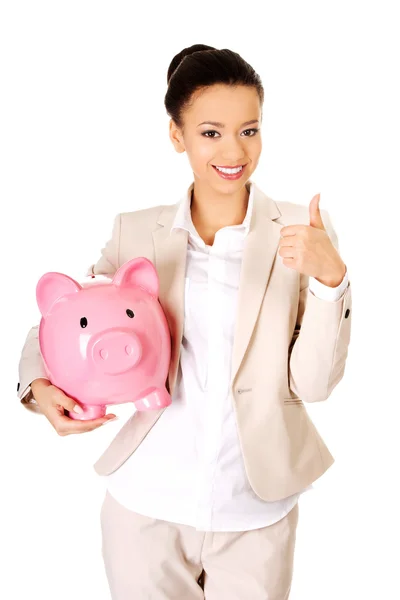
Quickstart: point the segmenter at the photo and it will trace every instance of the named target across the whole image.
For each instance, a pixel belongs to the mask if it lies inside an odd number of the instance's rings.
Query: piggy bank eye
[[[134,314],[132,310],[128,309],[127,308],[126,313],[130,318],[133,318],[134,316]]]
[[[86,328],[88,323],[86,317],[84,317],[80,319],[80,325],[82,328]]]

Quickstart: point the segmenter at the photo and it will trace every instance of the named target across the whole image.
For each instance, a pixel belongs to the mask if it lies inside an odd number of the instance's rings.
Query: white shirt
[[[171,231],[172,236],[176,227],[189,230],[185,285],[185,311],[183,336],[176,384],[172,396],[172,402],[135,451],[119,469],[107,476],[107,489],[122,505],[141,514],[168,521],[189,525],[201,531],[243,531],[267,526],[281,519],[292,509],[301,493],[312,488],[312,485],[287,498],[272,502],[264,501],[255,494],[247,479],[238,436],[232,398],[229,389],[234,323],[243,248],[249,227],[253,205],[254,185],[249,181],[250,194],[246,216],[241,225],[224,227],[217,232],[212,246],[206,245],[194,228],[190,210],[192,183],[181,200]],[[337,300],[347,287],[347,273],[338,288],[327,287],[310,277],[310,292],[330,301]]]

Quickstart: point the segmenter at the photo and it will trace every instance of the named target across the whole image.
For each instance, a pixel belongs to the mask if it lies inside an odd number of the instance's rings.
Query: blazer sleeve
[[[351,284],[349,280],[347,286],[338,300],[334,301],[323,299],[313,294],[309,288],[309,276],[301,274],[300,279],[300,292],[297,317],[295,329],[289,350],[289,386],[295,395],[307,402],[319,402],[327,399],[333,390],[343,377],[350,342],[352,310]],[[333,227],[329,214],[326,210],[321,210],[321,215],[327,232],[335,248],[339,251],[338,237]]]
[[[27,408],[36,412],[41,413],[39,408],[33,397],[31,387],[31,383],[36,379],[41,378],[48,379],[40,351],[38,335],[39,331],[39,325],[35,325],[29,331],[22,349],[18,367],[19,377],[19,382],[17,388],[17,394],[22,404]],[[97,274],[105,275],[111,277],[119,267],[119,254],[121,230],[121,214],[118,214],[114,220],[111,237],[101,250],[101,255],[97,262],[91,265],[86,272],[86,276]]]

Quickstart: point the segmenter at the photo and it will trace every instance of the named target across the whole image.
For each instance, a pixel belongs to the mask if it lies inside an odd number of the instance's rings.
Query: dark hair
[[[164,103],[167,113],[175,122],[178,127],[183,128],[183,121],[182,116],[183,112],[189,105],[194,92],[215,84],[225,84],[233,86],[242,85],[256,88],[262,106],[264,99],[264,90],[259,76],[255,71],[239,54],[228,49],[218,49],[202,44],[196,44],[184,49],[173,58],[169,66],[167,77],[168,89],[164,99]]]

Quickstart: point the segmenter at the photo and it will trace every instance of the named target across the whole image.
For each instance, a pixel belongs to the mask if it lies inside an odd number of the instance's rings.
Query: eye
[[[247,137],[253,137],[259,130],[259,128],[250,128],[252,129],[248,129],[243,132],[244,133],[249,131],[254,132],[254,134],[250,136],[244,136]]]
[[[245,137],[252,137],[258,133],[259,129],[260,128],[252,128],[244,131],[243,133],[249,132],[253,132],[253,134],[251,135],[245,135]],[[210,136],[206,134],[211,134],[218,133],[217,131],[213,130],[209,130],[204,132],[201,135],[205,136],[203,137],[208,137],[212,139],[214,138],[215,140],[215,136]]]
[[[213,133],[219,133],[214,130],[210,130],[210,131],[203,132],[202,135],[205,137],[210,137],[212,138],[216,136],[209,136],[206,134]]]
[[[126,312],[126,314],[129,316],[127,317],[134,318],[134,314],[132,310],[131,309],[127,309]]]
[[[88,324],[87,318],[85,317],[84,317],[80,319],[80,325],[82,328],[86,328]]]

